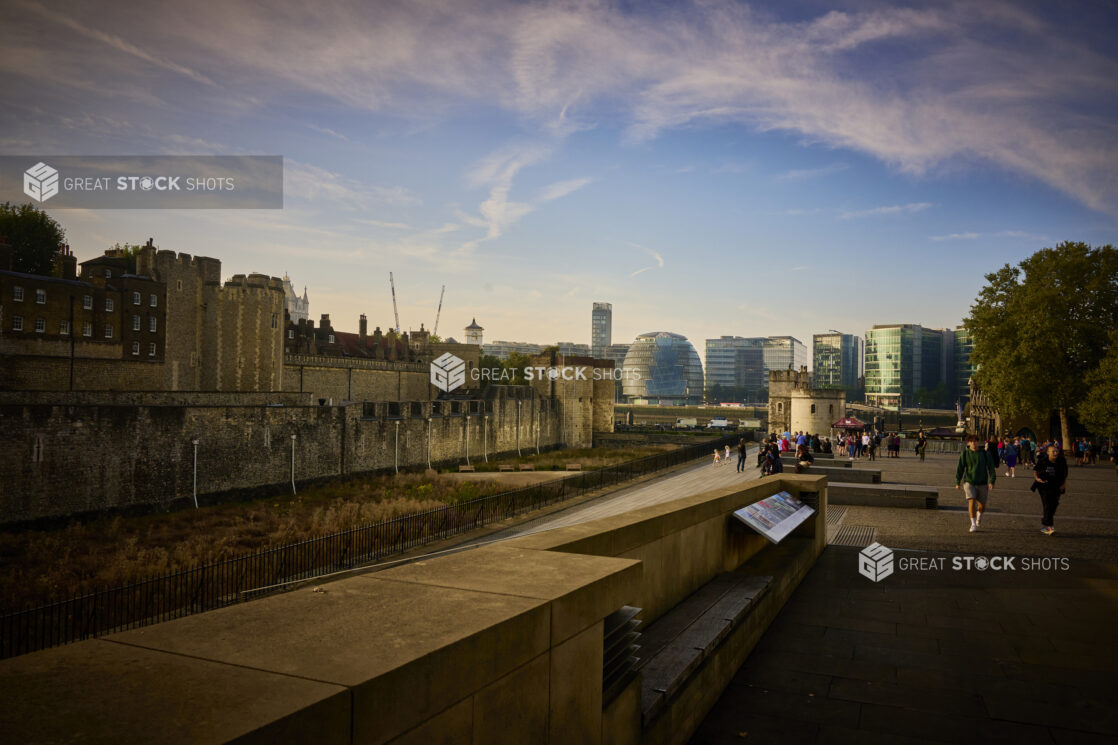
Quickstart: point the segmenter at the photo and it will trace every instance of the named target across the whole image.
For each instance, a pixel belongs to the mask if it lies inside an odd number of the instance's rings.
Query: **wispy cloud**
[[[800,182],[833,174],[846,170],[849,167],[844,163],[834,163],[823,167],[812,169],[793,169],[781,174],[776,177],[777,181],[792,182]]]
[[[75,80],[94,81],[99,90],[80,102],[87,110],[112,111],[131,90],[160,91],[163,79],[136,86],[137,76],[159,73],[176,83],[209,90],[208,105],[219,110],[261,97],[257,108],[305,102],[309,96],[419,122],[452,117],[462,103],[500,109],[553,141],[604,122],[624,131],[630,141],[647,141],[675,128],[723,125],[790,134],[803,142],[864,153],[903,173],[921,175],[960,162],[986,164],[1045,183],[1095,209],[1118,214],[1118,133],[1111,108],[1098,102],[1118,99],[1118,62],[1102,44],[1081,43],[1088,22],[1067,11],[1055,32],[1048,14],[1007,0],[898,7],[887,3],[850,3],[850,7],[786,21],[777,10],[735,0],[694,0],[671,12],[646,12],[617,2],[532,2],[464,0],[453,3],[323,3],[312,9],[298,0],[275,0],[264,15],[252,4],[207,2],[172,8],[147,4],[71,3],[64,12],[22,1],[0,29],[0,71],[26,91],[43,82],[73,95]],[[883,65],[879,50],[902,48]],[[291,55],[291,49],[316,49],[314,55]],[[498,194],[490,212],[504,214]],[[52,38],[48,51],[34,41]]]
[[[655,263],[638,269],[629,274],[630,278],[638,276],[638,275],[653,269],[663,269],[665,264],[663,257],[657,252],[644,246],[634,243],[629,243],[629,245],[642,250],[650,255],[654,259]]]
[[[1003,230],[991,233],[968,232],[954,233],[943,235],[929,236],[929,240],[938,242],[964,240],[974,240],[982,238],[994,238],[1024,240],[1032,242],[1039,242],[1052,241],[1049,236],[1014,230]]]
[[[353,222],[374,227],[387,229],[400,230],[410,229],[410,225],[406,223],[402,222],[382,221],[378,220],[357,218]]]
[[[561,198],[575,191],[592,182],[592,178],[581,178],[568,180],[555,183],[548,186],[543,189],[537,199],[538,202],[546,202]]]
[[[408,189],[398,186],[369,185],[320,167],[287,158],[284,163],[284,197],[294,197],[311,201],[323,202],[360,209],[369,209],[377,206],[390,205],[398,207],[415,206],[422,201]]]
[[[840,213],[840,217],[844,219],[854,219],[868,217],[885,216],[903,214],[910,214],[924,211],[932,207],[932,203],[926,202],[919,202],[900,205],[881,206],[872,208],[857,210],[845,210]]]

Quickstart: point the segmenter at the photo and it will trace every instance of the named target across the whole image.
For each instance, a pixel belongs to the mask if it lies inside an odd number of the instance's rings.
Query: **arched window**
[[[777,408],[778,413],[783,413],[783,403],[778,401]]]

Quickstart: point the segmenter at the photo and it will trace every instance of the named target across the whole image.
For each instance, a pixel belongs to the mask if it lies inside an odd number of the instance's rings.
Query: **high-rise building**
[[[933,405],[932,401],[921,401],[916,398],[917,391],[931,392],[942,384],[954,391],[954,380],[948,377],[944,353],[951,348],[944,343],[945,330],[927,328],[914,324],[876,325],[866,332],[865,351],[865,388],[867,401],[881,406],[902,407],[917,405]]]
[[[591,351],[593,357],[600,358],[604,354],[604,350],[612,344],[612,304],[605,302],[594,302],[592,310]]]
[[[833,331],[813,335],[813,384],[815,388],[843,388],[848,401],[861,399],[859,380],[864,374],[864,339],[857,335]]]
[[[973,338],[970,330],[962,326],[957,326],[953,332],[954,343],[953,368],[954,393],[956,400],[965,403],[969,400],[970,391],[969,382],[976,369],[971,362],[971,356],[974,346]]]
[[[756,402],[764,399],[767,388],[767,372],[764,362],[764,349],[766,338],[747,338],[735,336],[722,336],[715,339],[707,339],[705,343],[705,387],[708,394],[713,393],[723,400],[737,400],[745,402]]]

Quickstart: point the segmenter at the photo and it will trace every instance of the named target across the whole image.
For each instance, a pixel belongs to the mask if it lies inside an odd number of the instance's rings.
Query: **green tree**
[[[528,355],[517,352],[511,352],[505,364],[505,368],[510,371],[512,378],[509,384],[518,385],[523,385],[527,383],[524,372],[525,368],[531,366],[531,361]]]
[[[1095,434],[1110,437],[1118,436],[1118,328],[1111,332],[1108,353],[1101,361],[1097,369],[1088,375],[1087,382],[1089,391],[1078,411],[1082,422]]]
[[[1044,248],[1016,266],[1007,265],[986,277],[986,282],[964,323],[974,337],[973,364],[977,365],[976,381],[1003,414],[1029,414],[1043,419],[1053,410],[1059,411],[1062,443],[1069,443],[1068,412],[1083,403],[1089,391],[1088,377],[1106,355],[1110,344],[1109,332],[1118,321],[1118,250],[1109,245],[1095,248],[1080,242],[1064,242],[1054,248]]]
[[[45,212],[30,204],[16,205],[6,202],[0,205],[0,237],[4,237],[12,248],[12,270],[20,272],[49,276],[52,271],[55,259],[64,241],[65,233],[61,226]]]
[[[135,273],[137,266],[137,258],[139,253],[144,247],[143,245],[126,243],[115,243],[111,250],[115,252],[118,257],[128,259],[130,263],[130,271]]]

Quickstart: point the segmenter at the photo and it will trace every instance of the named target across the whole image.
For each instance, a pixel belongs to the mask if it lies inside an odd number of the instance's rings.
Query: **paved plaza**
[[[1112,465],[1070,468],[1068,490],[1056,515],[1056,535],[1040,535],[1040,500],[1029,488],[1031,472],[1023,467],[1013,479],[1000,475],[980,531],[971,535],[963,497],[953,488],[956,456],[936,453],[923,462],[912,456],[857,463],[858,467],[882,469],[883,482],[940,486],[939,509],[832,506],[831,524],[864,537],[859,546],[830,545],[786,605],[696,733],[691,743],[1015,743],[1110,743],[1118,741],[1118,636],[1118,478]],[[756,467],[739,474],[734,467],[701,463],[488,536],[485,542],[577,523],[759,477]],[[936,559],[944,570],[900,571],[876,583],[858,574],[858,552],[871,539],[894,550],[894,562]],[[1054,571],[952,571],[954,558],[1004,556],[1047,562]]]

